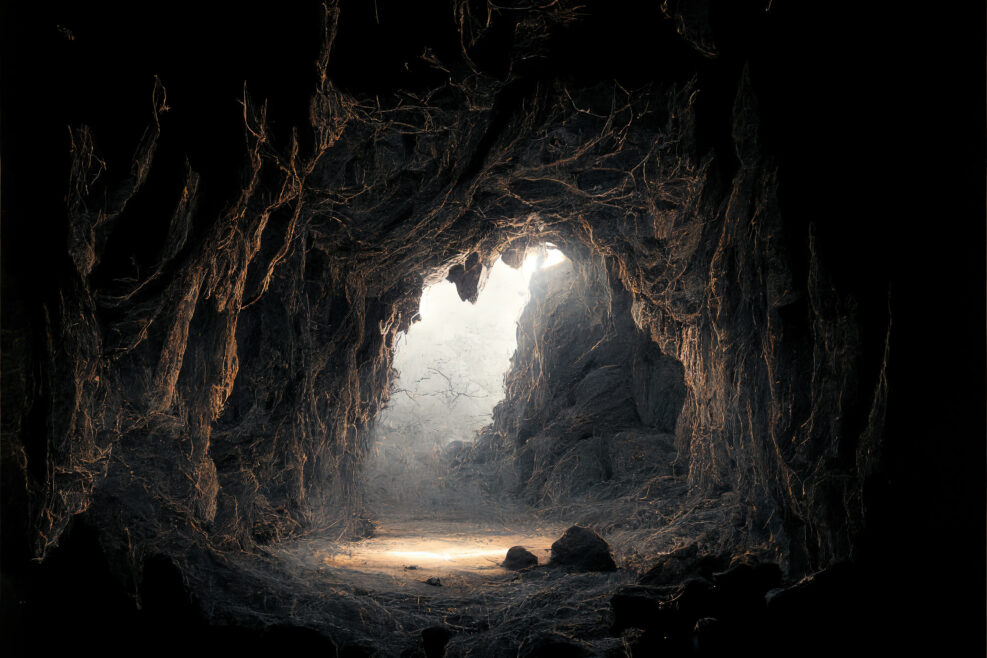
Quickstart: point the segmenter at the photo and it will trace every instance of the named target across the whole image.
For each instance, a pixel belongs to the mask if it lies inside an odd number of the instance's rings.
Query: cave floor
[[[400,655],[420,644],[422,630],[439,625],[451,633],[446,656],[516,656],[524,639],[552,633],[578,639],[589,656],[619,651],[621,638],[613,636],[611,598],[622,585],[633,584],[656,556],[699,536],[714,539],[736,512],[737,500],[726,493],[714,500],[657,499],[612,501],[606,507],[591,501],[551,516],[497,505],[464,504],[464,510],[438,510],[426,505],[388,509],[375,518],[378,524],[374,537],[348,542],[331,529],[313,532],[254,551],[219,556],[226,567],[220,575],[213,561],[196,588],[210,617],[227,623],[260,626],[287,624],[312,628],[332,638],[337,644],[363,647],[351,655]],[[610,523],[607,536],[619,568],[610,573],[575,572],[547,565],[551,545],[573,522],[600,528]],[[518,573],[499,567],[509,547],[522,544],[539,558],[539,566]],[[498,516],[480,518],[470,515],[477,509],[494,510]],[[683,512],[670,516],[662,505],[674,505]]]
[[[633,580],[634,574],[625,570],[609,573],[576,573],[546,567],[551,545],[563,532],[564,526],[549,524],[497,524],[441,520],[424,521],[396,518],[382,520],[374,537],[356,542],[339,542],[330,537],[310,536],[278,545],[267,554],[279,564],[279,570],[310,593],[297,592],[299,607],[292,606],[292,616],[308,625],[342,634],[387,656],[413,645],[423,628],[442,625],[453,633],[446,655],[495,656],[515,653],[520,639],[536,631],[561,633],[582,638],[595,650],[604,651],[620,639],[609,636],[610,597],[618,587]],[[518,573],[499,567],[508,548],[521,544],[539,556],[539,567]],[[425,582],[436,577],[440,585]]]
[[[331,569],[342,569],[368,575],[385,575],[393,586],[400,587],[438,577],[444,587],[461,583],[466,586],[513,577],[515,573],[500,567],[508,548],[521,544],[537,555],[541,564],[547,564],[551,545],[565,530],[560,525],[520,526],[500,527],[487,523],[444,521],[424,522],[396,519],[382,522],[373,537],[360,541],[329,545],[325,550],[316,551],[316,559]]]

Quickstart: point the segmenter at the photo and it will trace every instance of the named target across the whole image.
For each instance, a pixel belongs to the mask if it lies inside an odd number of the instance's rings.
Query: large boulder
[[[579,526],[572,526],[551,546],[551,563],[555,565],[568,566],[584,571],[612,571],[616,569],[616,565],[611,554],[609,546],[606,541],[591,529]]]

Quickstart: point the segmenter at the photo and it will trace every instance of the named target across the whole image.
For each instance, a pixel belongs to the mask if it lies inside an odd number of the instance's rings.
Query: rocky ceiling
[[[691,491],[738,493],[747,535],[772,544],[800,574],[849,558],[896,572],[916,561],[927,579],[929,544],[943,563],[972,557],[971,583],[983,585],[983,193],[982,75],[964,79],[983,21],[906,11],[863,12],[813,3],[747,2],[441,2],[419,5],[379,0],[245,10],[239,5],[202,11],[194,2],[136,8],[129,3],[5,8],[3,148],[3,572],[49,555],[74,518],[89,517],[112,566],[136,564],[140,555],[179,553],[191,545],[232,552],[288,538],[301,530],[358,518],[359,467],[368,447],[362,429],[386,400],[394,335],[409,325],[425,280],[448,275],[465,299],[475,297],[483,266],[544,240],[602,261],[641,330],[683,369],[684,401],[674,443]]]

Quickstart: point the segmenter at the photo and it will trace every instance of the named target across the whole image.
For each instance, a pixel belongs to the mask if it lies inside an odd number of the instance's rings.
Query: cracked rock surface
[[[670,518],[706,519],[717,532],[702,535],[721,552],[770,554],[793,580],[850,559],[892,600],[913,536],[957,546],[948,561],[972,560],[983,584],[983,193],[983,134],[981,84],[946,84],[967,73],[969,39],[950,36],[941,48],[917,48],[903,35],[964,35],[981,21],[903,11],[891,15],[771,2],[578,3],[451,0],[422,6],[382,1],[311,3],[253,14],[231,4],[200,13],[182,1],[163,11],[118,6],[13,8],[5,21],[2,457],[4,617],[30,630],[50,618],[85,618],[78,605],[52,610],[37,601],[58,591],[57,580],[104,575],[121,610],[155,597],[185,601],[206,627],[250,619],[291,624],[293,605],[250,589],[258,554],[301,536],[366,524],[359,471],[370,449],[367,427],[388,399],[395,339],[413,320],[423,285],[448,277],[464,300],[474,301],[494,260],[519,266],[528,248],[550,241],[571,257],[578,286],[528,306],[505,399],[484,439],[492,458],[515,468],[514,497],[536,508],[582,501],[580,483],[672,477],[652,494]],[[524,650],[558,641],[589,652],[575,622],[565,638],[529,637]],[[946,605],[929,615],[984,621],[978,609]],[[204,590],[221,573],[237,574],[223,597]],[[684,529],[662,552],[695,543]],[[583,343],[598,350],[583,362],[571,356]],[[230,603],[225,612],[199,609],[206,600]],[[100,565],[83,577],[74,564]]]

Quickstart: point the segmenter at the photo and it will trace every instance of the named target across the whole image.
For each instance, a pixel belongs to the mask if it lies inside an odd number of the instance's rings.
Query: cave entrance
[[[683,529],[671,520],[688,490],[683,464],[676,462],[676,425],[686,397],[682,363],[667,355],[634,320],[632,295],[623,287],[614,263],[582,246],[567,244],[567,258],[549,247],[529,251],[517,271],[500,262],[491,267],[474,305],[462,302],[453,283],[441,282],[424,291],[419,319],[397,343],[394,364],[397,371],[390,400],[372,428],[377,449],[364,470],[365,504],[379,525],[376,536],[349,546],[328,559],[329,565],[409,576],[420,583],[427,573],[477,576],[477,570],[496,570],[511,545],[522,545],[546,562],[551,544],[571,525],[587,526],[614,541],[613,548],[626,565],[668,547]],[[695,523],[717,525],[713,517]]]
[[[465,491],[447,476],[456,452],[469,447],[480,430],[491,423],[495,406],[504,398],[505,376],[516,348],[518,319],[530,299],[532,275],[546,269],[565,270],[568,259],[552,244],[530,249],[520,268],[513,269],[499,258],[485,273],[486,279],[474,303],[461,300],[455,285],[447,279],[424,288],[415,322],[397,340],[393,364],[396,374],[389,401],[376,420],[373,430],[376,450],[366,474],[366,489],[371,507],[381,514],[416,519],[475,519],[485,516],[478,490]]]
[[[517,345],[519,317],[532,300],[532,279],[539,274],[564,278],[572,273],[571,261],[551,243],[529,249],[519,268],[514,269],[499,259],[484,272],[485,279],[473,304],[462,300],[454,284],[446,279],[424,288],[416,320],[396,342],[393,366],[396,372],[389,400],[371,428],[375,449],[364,470],[364,494],[377,526],[374,536],[345,546],[325,558],[326,565],[421,583],[432,577],[448,582],[452,574],[462,586],[501,570],[499,565],[510,546],[523,544],[547,559],[551,544],[558,536],[559,526],[534,523],[530,510],[507,497],[492,495],[485,481],[463,473],[461,457],[471,449],[480,431],[491,425],[495,406],[505,398],[505,378]]]

